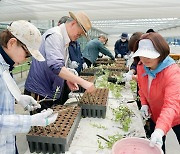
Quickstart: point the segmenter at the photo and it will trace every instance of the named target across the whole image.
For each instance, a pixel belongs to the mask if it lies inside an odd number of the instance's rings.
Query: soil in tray
[[[106,104],[107,102],[109,89],[105,88],[97,88],[95,92],[92,94],[85,92],[81,98],[80,100],[80,104],[92,104],[97,105],[106,106]]]
[[[95,82],[95,76],[79,76],[82,78],[85,80],[86,80],[93,83]]]
[[[55,137],[60,138],[58,137],[65,138],[66,138],[69,133],[70,130],[77,116],[81,109],[81,108],[77,106],[69,107],[60,105],[56,105],[58,106],[52,107],[53,111],[58,112],[58,117],[54,123],[49,125],[45,127],[36,126],[32,128],[28,134],[28,135],[37,136]]]

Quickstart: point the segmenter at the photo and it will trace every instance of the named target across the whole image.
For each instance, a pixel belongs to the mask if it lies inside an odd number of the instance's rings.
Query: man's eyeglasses
[[[30,52],[29,51],[26,46],[22,44],[21,46],[24,51],[25,51],[26,55],[25,59],[26,58],[27,58],[31,56]]]

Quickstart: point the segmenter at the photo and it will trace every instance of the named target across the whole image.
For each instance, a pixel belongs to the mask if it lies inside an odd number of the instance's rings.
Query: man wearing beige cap
[[[46,102],[42,103],[42,108],[46,108],[52,106],[53,104],[60,103],[59,99],[62,94],[61,92],[63,85],[65,79],[68,85],[71,90],[78,90],[78,84],[85,88],[88,92],[92,92],[95,88],[93,83],[87,81],[73,74],[70,69],[66,69],[68,59],[69,57],[67,49],[70,41],[74,41],[78,39],[82,35],[87,36],[87,32],[91,27],[91,23],[87,15],[83,12],[78,12],[75,14],[69,11],[70,17],[66,23],[52,28],[48,30],[43,34],[40,49],[41,54],[45,57],[46,61],[44,62],[39,62],[33,58],[29,74],[25,84],[25,94],[35,94],[39,99],[43,99],[44,97],[53,99],[58,101]],[[59,90],[57,93],[57,88]]]
[[[10,26],[5,30],[0,33],[0,93],[0,154],[12,154],[17,153],[15,147],[15,133],[25,133],[29,131],[32,126],[45,126],[55,121],[57,117],[57,114],[53,114],[53,110],[49,109],[41,113],[36,114],[31,116],[29,115],[19,115],[15,114],[14,108],[15,100],[27,110],[30,111],[42,107],[30,96],[26,95],[22,95],[15,82],[10,75],[9,70],[13,66],[25,61],[26,57],[31,55],[35,58],[40,61],[44,61],[45,59],[38,50],[41,42],[41,35],[39,31],[35,26],[28,22],[23,20],[21,20],[12,22]]]

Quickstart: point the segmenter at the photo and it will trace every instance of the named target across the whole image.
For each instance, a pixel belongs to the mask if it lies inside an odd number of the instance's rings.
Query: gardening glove
[[[157,129],[159,128],[155,129],[155,130],[151,135],[150,144],[148,144],[152,147],[156,146],[154,145],[156,144],[161,147],[162,147],[163,143],[162,138],[164,135],[164,131],[161,129]]]
[[[128,73],[124,73],[123,76],[123,77],[122,81],[126,82],[130,82],[128,81],[132,80],[133,72],[132,70],[129,70]]]
[[[121,54],[118,54],[117,57],[120,58],[121,58]]]
[[[35,114],[31,116],[31,126],[46,126],[52,123],[54,123],[57,118],[58,114],[59,113],[54,113],[53,115],[53,110],[49,108],[46,110],[44,110],[40,113]]]
[[[71,61],[70,65],[68,66],[72,69],[78,68],[79,65],[80,64],[75,61]]]
[[[84,61],[83,66],[83,70],[87,68],[88,68],[88,66]]]
[[[147,119],[151,117],[150,116],[148,109],[149,109],[148,105],[142,105],[141,109],[140,110],[142,116],[145,120],[149,120]]]
[[[129,59],[129,56],[128,55],[124,55],[124,59],[127,60]]]
[[[41,108],[41,105],[37,103],[37,102],[32,96],[26,95],[20,95],[18,102],[20,104],[24,107],[25,110],[32,111],[38,109],[36,108]]]
[[[71,68],[67,68],[69,71],[78,76],[78,72],[76,70]]]
[[[103,55],[100,51],[98,55],[98,56],[102,58],[103,56]]]

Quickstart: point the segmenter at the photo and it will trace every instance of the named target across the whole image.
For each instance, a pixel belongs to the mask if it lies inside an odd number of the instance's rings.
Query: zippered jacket
[[[144,65],[142,64],[141,64],[137,66],[138,83],[140,88],[139,93],[142,106],[143,105],[148,105],[150,110],[152,120],[156,123],[156,128],[158,128],[162,129],[165,133],[166,134],[172,127],[180,124],[180,69],[177,64],[173,64],[164,69],[160,72],[156,74],[156,78],[152,80],[150,88],[148,93],[148,75],[144,75],[145,73]]]

